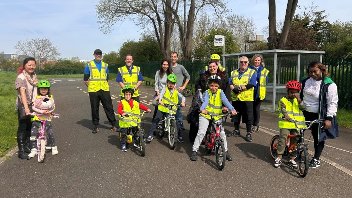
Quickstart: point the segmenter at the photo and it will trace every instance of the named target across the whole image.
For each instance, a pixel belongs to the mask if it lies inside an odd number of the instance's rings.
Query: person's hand
[[[181,92],[185,89],[185,88],[186,87],[182,86],[177,89]]]
[[[159,91],[155,91],[155,95],[158,96],[160,95]]]
[[[123,117],[127,115],[125,112],[120,115],[123,116]]]
[[[246,86],[245,85],[241,85],[240,87],[240,91],[245,91],[246,90]]]
[[[151,111],[151,109],[149,109],[145,112],[150,113]]]
[[[181,107],[185,107],[185,105],[186,107],[185,102],[181,102]]]
[[[228,113],[228,108],[227,107],[223,107],[222,110],[222,112],[226,113],[227,111]]]
[[[328,129],[332,127],[332,122],[329,120],[325,120],[324,123],[324,129]]]
[[[204,109],[205,110],[201,110],[201,113],[206,114],[208,114],[208,111]]]
[[[31,113],[29,109],[27,108],[25,108],[25,115],[31,115]]]
[[[237,113],[237,111],[235,109],[231,111],[232,116],[233,115],[236,115]]]
[[[292,122],[293,121],[290,116],[286,115],[284,117],[285,120]]]

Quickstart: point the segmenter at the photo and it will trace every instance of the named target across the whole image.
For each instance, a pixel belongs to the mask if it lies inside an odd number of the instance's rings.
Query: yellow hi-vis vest
[[[259,81],[259,98],[260,100],[264,100],[266,95],[266,83],[267,83],[266,79],[269,73],[269,69],[268,71],[265,67],[261,72],[261,75]]]
[[[166,90],[164,94],[162,99],[161,100],[163,104],[168,105],[175,105],[172,110],[171,113],[172,114],[176,114],[177,106],[177,105],[179,102],[178,96],[178,92],[175,88],[171,96],[171,93],[167,87],[166,86]],[[164,106],[159,104],[158,106],[158,110],[165,113],[170,113],[168,108]]]
[[[216,93],[213,94],[210,89],[207,91],[209,95],[209,102],[205,109],[206,110],[208,111],[208,114],[205,114],[201,113],[200,115],[209,120],[211,119],[211,116],[209,115],[213,115],[214,120],[216,121],[220,119],[221,119],[222,111],[222,106],[221,93],[221,89],[218,89]],[[218,115],[219,116],[214,116],[214,115]]]
[[[94,61],[90,61],[89,63],[90,75],[88,86],[88,92],[96,92],[100,90],[109,91],[109,86],[107,80],[107,76],[106,69],[108,66],[106,63],[102,62],[101,68],[100,72],[98,69]]]
[[[120,72],[124,85],[130,85],[134,87],[136,87],[136,86],[138,82],[138,75],[140,71],[140,67],[133,65],[133,67],[130,75],[127,66],[123,66],[119,68],[118,69],[119,73]],[[139,95],[138,90],[135,90],[133,96],[131,97],[138,97]],[[124,96],[124,95],[121,88],[121,91],[120,96]]]
[[[130,107],[129,102],[127,102],[124,98],[121,102],[123,106],[123,110],[126,114],[130,115],[122,118],[120,114],[119,119],[119,127],[122,128],[126,128],[135,127],[141,122],[140,117],[140,113],[139,104],[138,102],[134,100],[133,103],[133,108]]]
[[[241,79],[239,79],[239,74],[238,70],[235,70],[231,72],[231,76],[233,84],[233,85],[238,86],[245,85],[249,84],[249,82],[252,76],[255,72],[255,70],[248,68],[246,72],[242,75]],[[251,88],[238,94],[231,92],[232,97],[232,101],[254,101],[254,87]]]
[[[224,67],[219,63],[218,65],[218,69],[223,72],[227,69]],[[205,67],[204,65],[204,70],[207,71],[208,71],[209,67],[208,69],[208,65],[206,65]]]
[[[299,105],[297,99],[295,98],[294,97],[293,104],[286,98],[284,96],[280,101],[279,105],[279,109],[281,109],[281,102],[285,105],[286,109],[287,112],[291,119],[295,120],[296,122],[296,124],[293,122],[291,122],[284,120],[284,116],[280,111],[278,124],[280,129],[299,129],[306,128],[305,121],[305,117],[303,116],[303,112],[299,109]]]

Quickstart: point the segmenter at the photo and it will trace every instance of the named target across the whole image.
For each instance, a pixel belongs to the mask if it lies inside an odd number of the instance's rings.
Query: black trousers
[[[254,126],[258,126],[259,125],[260,117],[260,107],[262,102],[263,101],[258,98],[254,100],[253,105],[253,124]]]
[[[239,127],[241,119],[242,117],[243,122],[247,123],[246,124],[246,127],[247,133],[250,133],[252,129],[253,119],[253,101],[233,101],[232,103],[234,108],[236,109],[237,113],[232,119],[232,120],[234,123],[235,129],[239,130]]]
[[[110,92],[108,91],[99,90],[98,92],[89,92],[89,95],[91,106],[92,121],[94,125],[98,125],[99,123],[99,108],[100,102],[102,103],[105,113],[108,119],[112,126],[115,126],[116,124],[116,120],[111,99]]]
[[[318,128],[319,126],[318,124],[314,124],[311,129],[312,134],[314,141],[314,151],[315,149],[314,157],[315,159],[319,159],[321,155],[325,145],[325,141],[323,141],[319,142],[318,138],[319,132]],[[305,111],[303,111],[304,116],[307,122],[308,121],[312,121],[316,119],[318,119],[319,115],[318,113],[313,113]]]
[[[25,146],[28,146],[30,137],[31,136],[31,132],[32,124],[30,116],[26,117],[22,119],[20,119],[20,114],[18,111],[18,124],[17,139],[18,147],[19,151],[23,151]]]

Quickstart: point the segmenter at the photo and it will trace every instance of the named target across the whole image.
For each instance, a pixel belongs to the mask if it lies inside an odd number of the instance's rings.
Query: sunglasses
[[[95,53],[95,55],[100,55],[101,57],[102,53]]]
[[[240,63],[248,63],[248,61],[240,61]]]

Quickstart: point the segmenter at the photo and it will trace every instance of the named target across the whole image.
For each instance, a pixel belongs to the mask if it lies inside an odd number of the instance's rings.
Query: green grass
[[[337,117],[339,126],[345,127],[351,129],[352,129],[352,110],[339,109],[337,113]]]

